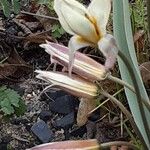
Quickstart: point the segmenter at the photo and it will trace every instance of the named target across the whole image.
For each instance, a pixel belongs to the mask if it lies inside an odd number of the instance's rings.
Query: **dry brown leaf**
[[[134,35],[133,39],[134,41],[135,44],[141,37],[142,39],[142,37],[144,34],[144,30],[138,30]]]
[[[52,20],[42,17],[44,18],[40,17],[36,17],[40,22],[43,26],[46,31],[50,29],[51,29],[51,25],[53,24],[54,20]],[[40,15],[51,16],[51,12],[49,10],[47,6],[43,5],[42,4],[36,14]]]
[[[20,77],[25,70],[25,72],[31,70],[31,67],[25,63],[25,62],[18,54],[16,50],[13,50],[10,54],[10,56],[6,59],[5,63],[1,64],[0,65],[0,79],[3,79],[9,77],[7,76],[11,76],[15,77],[13,75],[15,74],[15,72],[19,71]],[[17,77],[15,75],[16,79]]]
[[[44,31],[44,32],[32,34],[26,37],[25,38],[24,40],[28,42],[42,44],[40,43],[45,43],[45,40],[52,41],[53,41],[51,37],[46,33],[50,31]]]
[[[79,126],[83,126],[85,123],[86,125],[86,123],[88,119],[88,113],[96,107],[96,100],[94,99],[90,99],[82,98],[81,97],[80,102],[77,115],[77,125]]]
[[[15,67],[11,66],[8,64],[0,64],[0,79],[6,78],[6,77],[11,75],[15,73],[14,72],[18,69]]]
[[[143,81],[146,86],[149,86],[150,84],[150,60],[149,62],[145,62],[140,65],[139,67]]]

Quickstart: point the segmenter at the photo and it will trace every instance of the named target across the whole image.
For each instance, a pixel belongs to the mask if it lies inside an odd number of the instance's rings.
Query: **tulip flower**
[[[81,52],[76,52],[73,66],[73,72],[89,80],[101,80],[105,79],[107,72],[105,68],[106,67],[102,65],[84,54],[80,53]],[[62,65],[67,68],[69,63],[69,48],[62,45],[56,44],[57,43],[52,43],[47,41],[47,42],[48,43],[39,45],[44,48],[47,53],[50,54],[51,58],[51,62],[53,63],[57,63],[61,65]]]
[[[111,0],[93,0],[87,8],[77,1],[75,0],[54,0],[54,9],[56,12],[58,16],[60,22],[65,31],[74,36],[69,40],[69,46],[70,52],[69,57],[70,55],[70,63],[71,67],[73,63],[75,51],[81,48],[88,46],[95,46],[95,44],[99,48],[106,58],[107,62],[106,63],[107,70],[111,68],[115,62],[117,56],[118,50],[116,47],[116,43],[113,41],[115,41],[112,35],[107,35],[106,28],[107,23],[108,21],[111,8]]]
[[[98,88],[95,84],[84,79],[80,78],[77,76],[76,75],[72,75],[72,77],[67,76],[67,74],[63,73],[47,71],[43,71],[38,70],[34,71],[39,74],[36,77],[54,85],[54,86],[66,91],[75,96],[88,98],[92,98],[96,97],[98,92]]]

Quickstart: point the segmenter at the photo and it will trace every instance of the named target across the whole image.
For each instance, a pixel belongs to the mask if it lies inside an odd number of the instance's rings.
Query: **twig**
[[[15,135],[12,135],[13,138],[19,141],[28,142],[28,143],[30,142],[26,139],[19,137]]]
[[[20,11],[20,13],[28,15],[40,17],[49,19],[58,21],[58,18],[49,16],[41,15],[29,12],[24,11]]]
[[[101,107],[103,105],[111,99],[109,98],[103,102],[94,109],[88,113],[88,117],[89,116],[95,111]],[[115,96],[124,90],[123,88],[121,89],[114,94],[112,95]]]

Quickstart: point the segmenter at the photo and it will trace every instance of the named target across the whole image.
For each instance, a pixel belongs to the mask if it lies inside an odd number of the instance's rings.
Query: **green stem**
[[[101,107],[103,105],[109,101],[110,99],[109,98],[107,99],[99,105],[94,109],[88,113],[88,117],[89,116],[95,111]],[[123,88],[121,89],[112,95],[113,97],[117,95],[124,90]]]
[[[117,83],[123,86],[124,86],[130,90],[134,93],[136,94],[136,92],[133,86],[132,86],[126,82],[118,78],[113,76],[110,74],[107,76],[107,80],[108,79]],[[150,102],[146,101],[142,96],[142,103],[146,106],[149,111],[150,111]]]
[[[105,143],[100,144],[100,148],[103,149],[110,149],[110,146],[128,146],[128,148],[130,148],[134,150],[138,150],[140,149],[136,146],[128,142],[122,141],[115,141],[111,142]]]
[[[132,127],[135,131],[136,133],[139,137],[142,143],[147,150],[147,147],[144,140],[142,135],[141,134],[135,122],[134,121],[132,116],[129,111],[125,108],[123,104],[114,97],[105,91],[101,90],[100,93],[111,100],[113,102],[119,107],[129,120],[131,125],[132,125]]]
[[[113,76],[110,74],[107,76],[107,80],[108,79],[117,83],[126,87],[130,90],[135,93],[135,89],[132,87],[134,86],[132,86],[126,82],[118,78]]]
[[[145,114],[145,113],[142,102],[142,98],[141,96],[139,87],[137,81],[136,77],[134,73],[134,71],[132,67],[132,65],[129,59],[119,50],[118,54],[120,58],[121,58],[128,69],[128,70],[130,74],[130,76],[132,80],[136,93],[136,95],[139,107],[139,110],[142,116],[143,124],[143,125],[145,129],[145,131],[147,135],[149,141],[150,143],[150,135],[149,137],[150,130],[148,126],[147,120]],[[143,144],[147,147],[145,142],[145,140]]]

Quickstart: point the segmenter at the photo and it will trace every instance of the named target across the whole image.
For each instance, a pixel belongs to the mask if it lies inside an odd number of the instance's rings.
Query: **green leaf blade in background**
[[[5,16],[8,17],[9,16],[11,12],[10,7],[10,2],[9,4],[8,0],[0,0],[0,2],[2,6],[3,11]]]
[[[13,9],[13,10],[15,14],[18,14],[20,10],[20,5],[19,0],[13,0],[11,1]]]
[[[131,61],[133,65],[134,72],[137,76],[138,83],[142,97],[148,101],[149,101],[149,98],[148,97],[141,78],[139,70],[134,46],[132,32],[130,18],[129,9],[129,5],[128,0],[114,0],[113,3],[113,22],[114,34],[118,45],[121,50],[126,56],[126,57],[130,58]],[[132,92],[127,89],[125,89],[126,94],[128,101],[129,106],[135,121],[146,143],[148,148],[150,149],[150,145],[146,131],[144,127],[144,123],[143,123],[141,114],[139,110],[139,107],[137,99],[135,94],[132,93]],[[122,79],[132,85],[132,81],[130,76],[128,70],[122,60],[118,58],[118,62],[121,75]],[[148,123],[150,129],[150,112],[145,107],[145,112]]]

